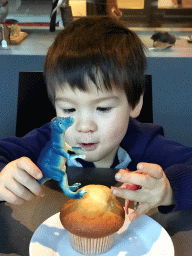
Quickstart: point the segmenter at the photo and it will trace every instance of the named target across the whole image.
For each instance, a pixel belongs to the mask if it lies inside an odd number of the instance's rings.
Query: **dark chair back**
[[[46,123],[51,121],[52,118],[56,116],[55,110],[51,102],[48,97],[47,93],[46,86],[43,75],[43,72],[20,72],[19,75],[18,99],[17,111],[16,136],[20,137],[23,136],[30,131],[41,126]]]
[[[141,122],[144,123],[153,123],[153,109],[152,92],[152,75],[147,75],[149,74],[145,75],[145,90],[143,102],[143,106],[140,115],[136,119]]]
[[[20,72],[19,75],[18,101],[17,110],[16,135],[19,137],[23,136],[32,130],[41,126],[46,123],[51,121],[52,118],[56,116],[55,110],[47,95],[46,85],[43,76],[43,72]],[[146,75],[145,78],[146,91],[144,97],[144,101],[143,108],[140,115],[137,119],[142,122],[153,123],[152,96],[152,79],[151,75]]]

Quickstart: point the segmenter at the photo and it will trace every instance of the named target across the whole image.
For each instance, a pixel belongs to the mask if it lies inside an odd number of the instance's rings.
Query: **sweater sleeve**
[[[169,181],[174,192],[175,205],[169,206],[160,206],[158,210],[162,213],[169,213],[173,211],[185,210],[192,209],[192,147],[188,146],[182,144],[168,139],[161,135],[157,135],[149,143],[142,160],[147,162],[159,164],[163,169]]]
[[[36,164],[41,151],[45,146],[50,139],[51,134],[50,123],[47,123],[41,127],[33,130],[27,134],[23,137],[16,137],[14,136],[0,139],[0,171],[10,162],[24,156],[28,157]]]

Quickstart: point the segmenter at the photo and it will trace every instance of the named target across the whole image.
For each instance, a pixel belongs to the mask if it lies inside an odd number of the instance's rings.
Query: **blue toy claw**
[[[76,183],[71,186],[69,186],[69,189],[72,191],[76,191],[79,187],[81,184],[82,183]]]
[[[44,184],[47,180],[51,180],[50,179],[44,176],[44,177],[38,180],[37,180],[39,184]]]
[[[86,156],[82,154],[77,154],[79,155],[75,154],[77,155],[71,155],[70,154],[69,159],[74,159],[78,158],[85,159]]]
[[[82,184],[78,183],[73,184],[75,185],[69,186],[68,187],[68,183],[66,175],[62,178],[64,179],[60,182],[59,181],[59,186],[60,186],[64,194],[74,199],[78,199],[82,198],[85,193],[88,193],[83,189],[79,190],[76,192],[72,192],[75,190]]]
[[[72,147],[72,150],[76,151],[74,150],[80,150],[85,151],[83,148],[79,147]]]
[[[78,199],[82,198],[85,193],[88,193],[83,189],[76,192],[72,192],[71,190],[64,189],[63,191],[65,195],[66,195],[74,199]]]
[[[82,189],[78,191],[77,190],[78,196],[76,199],[82,198],[83,197],[85,193],[88,193],[84,190],[86,189]]]

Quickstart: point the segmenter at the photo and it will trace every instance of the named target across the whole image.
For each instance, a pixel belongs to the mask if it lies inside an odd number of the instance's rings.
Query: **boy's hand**
[[[7,164],[0,173],[0,201],[6,201],[13,204],[18,204],[18,205],[22,204],[25,200],[28,201],[34,198],[34,195],[39,196],[44,196],[44,193],[40,185],[36,180],[42,178],[42,173],[40,170],[29,158],[25,157],[22,157],[18,159]]]
[[[120,197],[133,201],[139,202],[138,208],[132,213],[131,213],[129,217],[131,221],[137,218],[146,213],[151,209],[158,206],[163,205],[165,206],[174,204],[173,191],[167,178],[165,174],[160,166],[156,164],[144,163],[139,163],[137,166],[138,171],[132,172],[128,172],[122,169],[117,173],[115,177],[117,181],[124,183],[134,184],[141,186],[141,189],[134,191],[125,189],[125,184],[124,184],[119,188],[113,188],[111,193]],[[120,175],[122,177],[117,177]]]

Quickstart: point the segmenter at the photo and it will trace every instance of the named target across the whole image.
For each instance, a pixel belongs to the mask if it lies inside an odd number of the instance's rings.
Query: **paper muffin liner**
[[[101,238],[88,238],[77,236],[69,232],[69,236],[71,245],[73,249],[82,254],[86,255],[90,255],[90,256],[104,253],[106,252],[113,246],[114,242],[115,235],[114,234]]]

